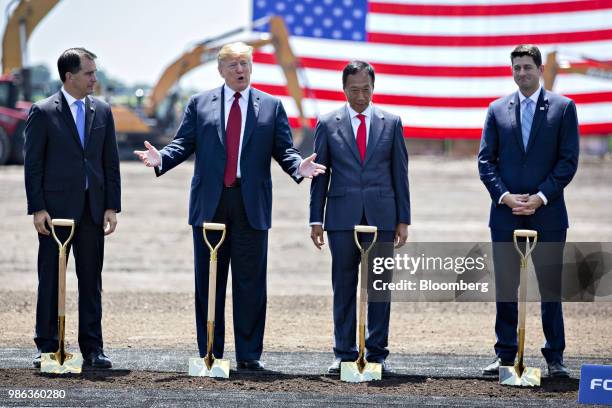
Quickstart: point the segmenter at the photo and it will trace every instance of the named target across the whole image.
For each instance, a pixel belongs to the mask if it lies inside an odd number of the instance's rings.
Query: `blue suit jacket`
[[[402,123],[399,117],[373,107],[365,159],[362,165],[360,157],[347,108],[343,107],[322,117],[317,125],[315,133],[315,151],[317,155],[317,162],[326,166],[329,170],[311,181],[310,222],[322,222],[325,213],[325,230],[353,230],[355,225],[360,224],[364,211],[369,224],[377,226],[381,230],[394,231],[398,223],[410,224],[410,203],[408,177],[408,153],[404,142]]]
[[[86,176],[88,181],[91,213],[94,222],[102,226],[104,210],[108,209],[121,210],[120,198],[121,194],[119,163],[113,118],[110,106],[101,100],[87,97],[85,109],[85,148],[81,144],[77,129],[69,107],[61,91],[32,105],[25,127],[24,160],[25,183],[29,214],[45,209],[52,218],[66,218],[80,221],[85,201]]]
[[[192,96],[186,108],[182,122],[173,141],[161,150],[162,160],[161,170],[155,169],[158,176],[162,175],[187,159],[191,154],[195,152],[195,166],[191,185],[189,211],[189,225],[201,226],[203,222],[212,221],[221,197],[226,159],[223,86]],[[253,229],[264,230],[271,228],[272,184],[270,171],[271,159],[274,158],[289,175],[296,175],[301,159],[298,151],[294,149],[288,119],[280,100],[251,87],[240,160],[241,180],[241,190],[248,221]],[[301,178],[294,177],[297,183]]]
[[[542,89],[537,103],[528,145],[525,150],[522,140],[520,116],[520,106],[518,92],[492,102],[489,108],[483,131],[478,159],[480,178],[488,190],[492,199],[489,226],[493,229],[512,230],[520,227],[521,221],[527,219],[531,227],[540,230],[559,230],[568,228],[568,220],[563,191],[576,173],[579,153],[579,138],[576,108],[574,102],[567,98]],[[507,205],[498,204],[500,196],[506,191],[515,194],[535,194],[541,191],[547,198],[549,204],[541,206],[532,216],[515,216]]]

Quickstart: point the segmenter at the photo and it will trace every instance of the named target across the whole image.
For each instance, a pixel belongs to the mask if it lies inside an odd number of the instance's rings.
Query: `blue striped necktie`
[[[521,122],[522,136],[523,144],[526,151],[529,140],[533,119],[534,113],[534,103],[530,98],[526,98],[523,102],[524,103]]]

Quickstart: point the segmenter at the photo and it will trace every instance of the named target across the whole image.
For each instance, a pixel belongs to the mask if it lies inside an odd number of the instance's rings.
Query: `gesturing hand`
[[[321,174],[325,174],[326,167],[320,164],[315,163],[314,161],[316,157],[316,153],[314,153],[302,161],[299,167],[299,173],[302,177],[309,178],[315,177]]]
[[[152,145],[148,141],[144,141],[144,145],[147,150],[143,151],[139,151],[135,150],[134,153],[147,167],[158,167],[161,163],[161,156],[158,150]]]

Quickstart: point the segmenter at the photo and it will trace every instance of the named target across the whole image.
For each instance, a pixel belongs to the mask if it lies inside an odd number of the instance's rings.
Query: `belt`
[[[240,187],[241,185],[241,180],[240,178],[236,178],[234,182],[232,184],[224,186],[226,187],[224,188],[233,188]]]

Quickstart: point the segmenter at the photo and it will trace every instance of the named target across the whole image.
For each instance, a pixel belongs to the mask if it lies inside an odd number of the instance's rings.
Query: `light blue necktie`
[[[523,103],[524,103],[522,115],[521,125],[522,131],[522,137],[524,148],[526,149],[528,144],[532,125],[534,113],[534,103],[530,98],[526,98]]]
[[[84,148],[85,142],[85,121],[84,102],[81,100],[77,100],[73,103],[75,103],[77,107],[76,121],[76,125],[77,129],[80,139],[82,147]],[[86,190],[88,187],[88,179],[86,175]]]
[[[85,119],[84,102],[81,100],[77,100],[73,103],[75,103],[77,107],[76,120],[76,125],[77,129],[80,139],[82,147],[84,148],[85,142]]]

